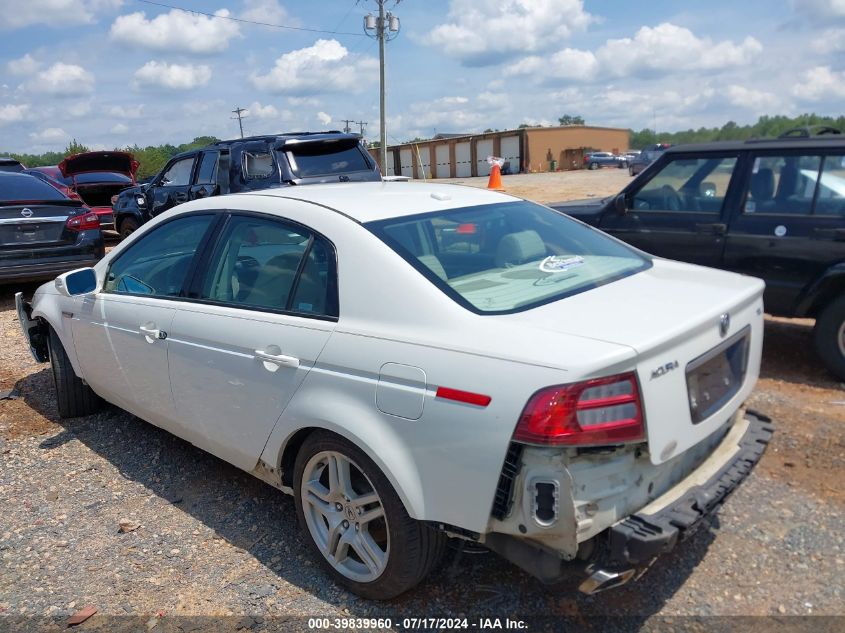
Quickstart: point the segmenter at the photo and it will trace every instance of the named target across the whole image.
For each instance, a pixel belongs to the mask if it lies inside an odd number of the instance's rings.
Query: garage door
[[[503,158],[510,163],[510,173],[518,173],[520,168],[521,162],[519,147],[519,136],[510,136],[501,138],[501,148],[502,158]]]
[[[432,170],[431,169],[430,150],[428,146],[419,146],[414,150],[418,152],[418,159],[422,173],[418,173],[416,177],[427,179],[431,177]]]
[[[382,171],[388,176],[395,176],[395,150],[387,150],[386,157],[387,169]]]
[[[485,176],[489,175],[491,167],[487,160],[488,156],[493,155],[493,140],[491,139],[478,141],[476,148],[477,162],[477,176]]]
[[[402,176],[414,177],[413,170],[413,156],[411,148],[400,149],[401,173]]]
[[[449,145],[438,145],[435,150],[436,156],[436,164],[435,177],[440,178],[448,178],[451,176],[450,163],[449,156],[450,158]]]
[[[460,178],[471,176],[471,151],[469,142],[456,143],[456,176]]]

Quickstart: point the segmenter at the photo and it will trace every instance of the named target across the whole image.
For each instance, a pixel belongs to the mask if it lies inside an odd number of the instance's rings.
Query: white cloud
[[[47,69],[36,74],[37,75],[24,85],[29,91],[62,96],[77,96],[92,93],[95,81],[92,73],[77,65],[58,62]]]
[[[177,90],[190,90],[207,84],[211,78],[212,74],[211,68],[207,65],[175,64],[170,64],[153,60],[148,62],[134,73],[135,80],[134,84],[136,88],[147,86],[157,86]]]
[[[623,77],[653,73],[673,73],[695,71],[709,71],[746,66],[763,50],[760,42],[750,36],[738,44],[728,40],[715,42],[709,38],[700,38],[688,29],[669,23],[663,23],[655,27],[641,27],[633,38],[611,39],[594,52],[569,48],[561,49],[550,57],[530,56],[516,62],[505,69],[505,75],[531,75],[545,79],[554,79],[588,81],[606,77]]]
[[[294,107],[316,107],[320,105],[319,99],[312,97],[288,97],[287,100],[288,104]]]
[[[730,85],[725,89],[725,93],[729,102],[736,106],[746,108],[761,114],[777,111],[783,106],[783,99],[772,93],[758,90],[739,85]]]
[[[824,31],[813,37],[813,40],[810,45],[817,53],[823,54],[839,53],[845,51],[845,28],[831,28]]]
[[[806,81],[796,83],[792,90],[793,96],[802,101],[820,101],[827,98],[835,98],[840,99],[845,98],[845,74],[833,72],[829,66],[818,66],[804,73]]]
[[[29,105],[25,104],[16,105],[14,104],[8,104],[4,105],[0,105],[0,125],[10,123],[18,122],[23,120],[27,117],[29,110]]]
[[[845,17],[845,0],[792,0],[792,4],[795,11],[800,14],[808,16],[812,18],[823,19],[840,18]]]
[[[110,130],[111,133],[120,135],[124,134],[128,132],[130,128],[126,125],[122,123],[118,123],[113,126]]]
[[[328,125],[332,121],[332,117],[328,114],[321,111],[317,113],[316,117],[323,126]]]
[[[279,112],[276,107],[271,104],[263,105],[259,102],[256,101],[246,108],[247,110],[247,116],[254,117],[260,119],[279,118]]]
[[[214,13],[217,18],[173,9],[148,21],[144,12],[137,12],[118,17],[112,25],[109,35],[113,40],[152,50],[172,52],[184,52],[198,54],[218,53],[227,50],[231,39],[241,36],[238,23],[223,18],[230,16],[230,12],[223,8]]]
[[[67,104],[63,104],[61,112],[72,118],[79,118],[87,116],[91,113],[93,106],[93,102],[89,99],[84,101],[80,100],[75,100]]]
[[[7,62],[6,67],[9,72],[14,75],[30,75],[39,69],[42,64],[34,59],[28,52],[23,57]]]
[[[56,143],[65,141],[70,139],[70,135],[61,128],[54,127],[50,127],[39,131],[31,133],[29,135],[32,140],[36,142],[47,143]]]
[[[133,106],[112,106],[108,108],[107,113],[110,116],[118,118],[131,119],[137,119],[141,117],[143,112],[144,104],[138,104]]]
[[[467,65],[498,65],[515,54],[538,53],[558,45],[577,31],[583,31],[595,18],[584,10],[583,0],[500,0],[496,2],[478,2],[474,0],[450,0],[449,21],[436,27],[424,37],[424,42],[439,49],[448,56],[458,59]]]
[[[377,80],[378,61],[374,58],[350,54],[347,49],[334,39],[319,39],[313,46],[292,51],[284,54],[277,59],[273,68],[266,75],[252,74],[251,81],[255,87],[273,93],[314,93],[343,91],[360,92],[366,84]]]
[[[285,8],[281,6],[277,0],[243,0],[244,10],[240,13],[239,18],[258,22],[274,24],[284,24],[290,26],[299,26],[299,21],[291,18]]]
[[[497,93],[486,91],[478,94],[477,99],[479,106],[486,110],[491,117],[496,112],[506,112],[511,109],[510,96],[506,93]]]
[[[97,17],[103,13],[119,8],[122,4],[122,0],[25,0],[17,1],[13,0],[2,4],[15,6],[3,7],[3,19],[0,23],[0,29],[14,29],[31,25],[40,24],[55,26],[63,26],[93,23],[97,21]]]

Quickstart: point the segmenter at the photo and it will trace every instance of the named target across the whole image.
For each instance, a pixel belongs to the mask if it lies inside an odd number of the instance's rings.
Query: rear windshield
[[[19,162],[4,161],[0,161],[0,171],[5,172],[19,172],[23,170],[23,166]]]
[[[341,174],[350,172],[370,170],[371,168],[364,155],[356,143],[350,147],[348,143],[336,142],[312,142],[285,148],[284,152],[287,158],[294,176],[300,178]]]
[[[75,175],[75,180],[77,184],[92,184],[99,183],[122,184],[131,184],[131,179],[124,174],[112,172],[88,172]],[[69,177],[61,179],[67,184],[72,184],[72,179]]]
[[[0,201],[6,202],[13,201],[50,201],[67,199],[61,192],[52,186],[33,176],[27,175],[11,175],[0,177]]]
[[[530,202],[521,201],[464,208],[369,223],[368,228],[452,298],[472,311],[482,313],[505,313],[521,311],[604,285],[650,267],[650,261],[620,242],[548,208]]]

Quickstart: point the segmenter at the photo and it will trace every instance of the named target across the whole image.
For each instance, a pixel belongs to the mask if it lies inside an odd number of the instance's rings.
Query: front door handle
[[[187,193],[183,192],[176,192],[173,196],[174,201],[178,203],[182,203],[188,201],[189,197]]]
[[[144,335],[147,342],[152,344],[157,340],[163,340],[167,338],[167,334],[165,331],[158,329],[154,323],[147,323],[139,326],[139,331]]]
[[[711,234],[721,236],[725,234],[727,230],[727,225],[723,223],[695,223],[695,229],[697,233]]]
[[[254,350],[254,357],[262,361],[265,369],[272,372],[277,370],[279,367],[283,367],[297,369],[300,365],[300,360],[293,356],[282,354],[280,349],[277,345],[272,345],[263,350]]]
[[[832,239],[835,241],[845,241],[845,229],[841,228],[816,228],[813,232],[815,236]]]

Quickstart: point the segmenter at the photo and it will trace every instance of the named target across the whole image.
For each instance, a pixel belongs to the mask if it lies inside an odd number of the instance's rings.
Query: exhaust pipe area
[[[636,571],[635,569],[630,569],[622,571],[609,571],[601,569],[597,569],[591,573],[589,577],[580,584],[578,588],[583,594],[592,595],[610,589],[622,586],[632,579]]]

